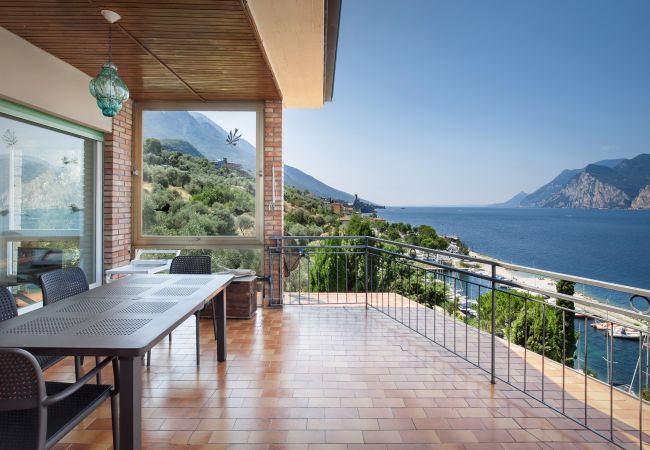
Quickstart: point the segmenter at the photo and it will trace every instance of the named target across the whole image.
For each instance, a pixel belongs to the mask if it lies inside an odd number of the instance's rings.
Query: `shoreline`
[[[549,294],[556,291],[556,280],[549,277],[539,276],[532,274],[525,275],[525,272],[514,271],[503,267],[496,267],[496,274],[509,281],[515,282],[520,285],[542,290],[549,292]],[[584,316],[576,318],[595,319],[607,321],[611,320],[617,321],[627,326],[631,326],[639,328],[645,328],[642,324],[623,315],[599,309],[597,305],[591,307],[578,304],[575,308],[576,313]],[[592,297],[576,291],[573,296],[578,299],[598,304],[607,304],[600,299]],[[501,262],[500,260],[481,253],[470,250],[469,256]],[[490,264],[477,263],[468,264],[488,273],[492,272]],[[462,264],[454,263],[454,267],[462,268]],[[546,302],[553,303],[548,300],[555,298],[551,296]]]

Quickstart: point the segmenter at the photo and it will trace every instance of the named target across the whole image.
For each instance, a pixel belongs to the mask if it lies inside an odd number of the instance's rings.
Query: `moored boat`
[[[638,340],[640,337],[640,332],[637,330],[631,328],[627,328],[622,326],[615,326],[613,330],[608,330],[608,334],[612,335],[614,338],[629,339]]]
[[[612,325],[611,323],[607,322],[606,322],[597,321],[589,325],[592,327],[598,330],[608,330]]]

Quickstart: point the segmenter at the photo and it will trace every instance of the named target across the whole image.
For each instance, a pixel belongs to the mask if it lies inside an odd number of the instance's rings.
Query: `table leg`
[[[131,358],[125,357],[119,359],[120,388],[119,397],[119,417],[120,439],[120,448],[123,450],[130,449],[137,450],[141,449],[141,399],[142,395],[141,376],[141,367],[140,358]]]
[[[217,358],[219,362],[225,361],[227,357],[227,349],[226,316],[226,292],[224,288],[214,299],[216,310],[217,332]]]

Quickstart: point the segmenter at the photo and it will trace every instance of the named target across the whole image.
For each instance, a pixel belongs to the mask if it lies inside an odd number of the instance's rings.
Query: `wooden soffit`
[[[261,47],[252,22],[240,0],[123,0],[119,1],[101,0],[0,0],[0,25],[15,34],[91,76],[95,76],[107,58],[108,24],[100,14],[101,9],[113,10],[123,17],[113,28],[113,60],[130,90],[132,98],[139,100],[245,100],[280,99],[281,95]]]

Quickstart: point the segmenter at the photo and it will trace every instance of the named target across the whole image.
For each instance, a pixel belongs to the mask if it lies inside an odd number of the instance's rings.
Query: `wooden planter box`
[[[226,317],[230,319],[249,319],[254,315],[257,309],[256,280],[256,276],[236,277],[226,289]],[[212,309],[209,305],[200,316],[204,318],[212,318]]]

